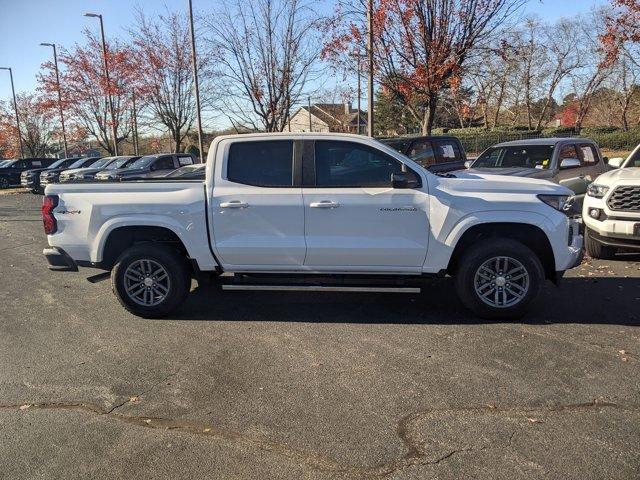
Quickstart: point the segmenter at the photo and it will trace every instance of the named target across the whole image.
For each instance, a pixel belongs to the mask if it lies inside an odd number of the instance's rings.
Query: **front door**
[[[214,246],[222,262],[227,265],[263,266],[265,269],[303,265],[306,249],[304,234],[304,213],[299,174],[300,168],[294,168],[294,142],[290,140],[249,140],[240,142],[236,140],[224,146],[216,161],[216,169],[220,169],[213,192],[211,205]]]
[[[392,271],[401,267],[421,268],[425,260],[428,243],[428,195],[420,189],[395,189],[391,187],[391,175],[407,169],[398,160],[375,148],[356,142],[317,140],[313,149],[314,161],[309,162],[305,156],[304,168],[305,186],[303,190],[307,251],[305,267],[368,267],[362,270]],[[313,175],[307,175],[307,168],[314,168]],[[414,172],[410,172],[417,179],[421,178]]]

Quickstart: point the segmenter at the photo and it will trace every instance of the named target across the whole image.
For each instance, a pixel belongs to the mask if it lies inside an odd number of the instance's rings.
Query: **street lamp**
[[[16,119],[16,123],[18,131],[18,136],[20,151],[21,158],[24,155],[23,150],[23,146],[22,141],[20,124],[15,91],[12,70],[10,67],[0,67],[0,70],[8,70],[10,76],[11,84],[13,99],[15,115]]]
[[[373,0],[368,0],[367,17],[368,30],[367,41],[368,75],[367,93],[368,97],[367,101],[368,107],[368,122],[367,130],[368,136],[373,137],[374,133],[374,64],[374,55],[373,51],[374,45],[374,35],[373,28],[374,24],[373,19]]]
[[[200,161],[203,164],[203,156],[204,154],[203,149],[202,130],[201,113],[199,89],[196,53],[195,35],[194,28],[193,15],[192,0],[188,0],[189,15],[192,58],[193,77],[194,83],[196,107],[196,114],[198,134]]]
[[[102,42],[103,58],[104,70],[106,81],[107,93],[112,123],[112,132],[114,147],[114,155],[118,157],[118,149],[115,117],[113,103],[111,93],[109,76],[107,54],[102,14],[86,13],[83,15],[86,17],[98,18],[100,22],[101,38]]]
[[[51,43],[40,43],[41,46],[49,47],[53,48],[54,61],[56,78],[59,110],[61,122],[63,139],[64,153],[65,158],[69,158],[67,143],[65,127],[64,115],[61,94],[61,90],[59,76],[59,70],[58,66],[56,45]]]

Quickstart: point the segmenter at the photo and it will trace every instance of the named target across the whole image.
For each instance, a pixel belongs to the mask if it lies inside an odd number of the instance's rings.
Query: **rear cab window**
[[[462,161],[463,157],[457,142],[447,139],[435,139],[433,142],[435,155],[437,163],[456,162]]]
[[[193,159],[190,155],[179,155],[178,158],[178,162],[180,167],[190,165],[194,164]]]
[[[260,187],[293,187],[293,140],[268,140],[266,141],[252,141],[232,143],[229,148],[226,167],[226,179],[231,182]]]

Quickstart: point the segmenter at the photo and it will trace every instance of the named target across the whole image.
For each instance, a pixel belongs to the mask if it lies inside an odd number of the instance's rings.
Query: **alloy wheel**
[[[129,265],[124,274],[124,285],[127,296],[133,301],[138,304],[147,307],[152,307],[158,305],[164,301],[170,290],[171,286],[170,278],[166,269],[159,263],[150,259],[141,259],[133,262]]]
[[[479,298],[486,304],[495,308],[506,308],[514,306],[524,299],[529,290],[530,282],[530,278],[529,273],[522,263],[512,257],[504,256],[497,256],[489,259],[482,263],[476,272],[474,279],[474,285],[475,291]]]

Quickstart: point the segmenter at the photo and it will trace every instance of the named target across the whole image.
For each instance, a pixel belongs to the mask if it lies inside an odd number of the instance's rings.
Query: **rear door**
[[[223,264],[241,266],[262,266],[267,269],[302,267],[306,251],[304,231],[304,210],[302,202],[301,173],[301,143],[290,140],[264,140],[229,141],[220,145],[215,164],[215,180],[210,207],[215,248]]]
[[[305,266],[322,268],[333,267],[338,270],[346,266],[350,271],[361,266],[363,271],[392,271],[420,270],[425,260],[428,243],[428,196],[420,188],[410,189],[394,189],[391,185],[391,174],[407,170],[400,161],[375,148],[361,143],[347,141],[317,140],[309,148],[305,148],[303,201],[307,250]],[[417,180],[422,181],[418,173],[408,170]]]

